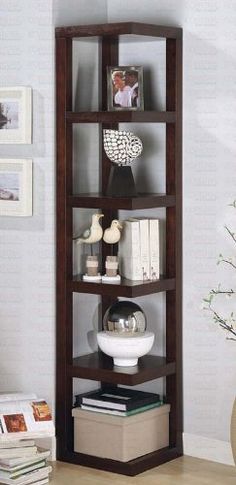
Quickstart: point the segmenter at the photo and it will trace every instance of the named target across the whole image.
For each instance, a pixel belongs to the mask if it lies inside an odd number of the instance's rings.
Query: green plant
[[[210,312],[213,318],[213,321],[229,334],[227,337],[228,340],[232,340],[236,341],[236,316],[235,312],[231,312],[228,317],[225,317],[218,312],[215,307],[217,296],[224,295],[229,298],[236,294],[236,290],[232,288],[223,290],[220,283],[215,289],[211,289],[207,297],[203,299],[204,303],[204,309]],[[216,264],[225,264],[230,266],[232,270],[236,270],[236,264],[233,258],[225,258],[221,253],[218,260]],[[225,225],[225,229],[227,233],[231,238],[236,245],[236,233],[232,231],[229,227]],[[229,205],[235,209],[236,209],[236,200]]]

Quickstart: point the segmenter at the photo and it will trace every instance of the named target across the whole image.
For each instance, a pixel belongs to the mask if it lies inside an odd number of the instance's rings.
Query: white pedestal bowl
[[[113,357],[114,365],[119,366],[126,367],[133,366],[137,365],[138,358],[148,353],[151,349],[153,345],[154,341],[154,333],[145,331],[142,335],[135,336],[112,335],[104,331],[97,333],[98,345],[103,352],[109,356]]]

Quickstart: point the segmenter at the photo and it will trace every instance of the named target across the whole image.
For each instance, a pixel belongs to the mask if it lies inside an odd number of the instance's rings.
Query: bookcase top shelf
[[[147,122],[154,123],[175,123],[176,119],[176,113],[173,111],[123,111],[115,110],[117,111],[96,111],[76,112],[66,111],[66,118],[69,123],[104,123],[139,122],[143,123]]]
[[[136,22],[121,22],[119,23],[93,24],[86,25],[70,26],[60,27],[56,28],[56,37],[63,37],[74,38],[78,37],[105,36],[115,36],[131,34],[143,36],[157,37],[162,38],[171,38],[175,39],[182,38],[182,29],[177,27],[172,27],[160,25],[156,25]]]
[[[169,279],[162,278],[156,281],[144,281],[146,282],[128,280],[124,278],[121,279],[121,284],[111,284],[90,282],[86,282],[82,280],[80,275],[74,277],[72,283],[71,281],[70,289],[74,292],[104,295],[112,297],[123,297],[132,298],[146,295],[175,289],[175,278],[167,278]]]
[[[174,374],[176,369],[175,362],[171,362],[167,363],[166,358],[161,356],[149,355],[139,358],[137,366],[128,368],[116,367],[113,366],[113,359],[100,352],[96,352],[79,357],[73,359],[73,364],[68,369],[70,376],[75,377],[105,382],[109,383],[120,384],[133,386],[147,381]]]
[[[155,208],[174,207],[176,200],[174,195],[158,194],[149,194],[141,193],[136,197],[113,197],[104,195],[100,193],[84,193],[82,194],[76,194],[67,198],[67,202],[69,206],[80,208],[88,208],[126,210],[147,209],[151,208]]]

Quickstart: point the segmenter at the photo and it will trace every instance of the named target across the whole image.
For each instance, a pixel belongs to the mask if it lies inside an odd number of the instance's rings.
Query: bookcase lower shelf
[[[118,473],[130,476],[134,476],[147,470],[155,467],[176,458],[182,456],[182,450],[180,450],[176,447],[167,447],[146,455],[140,457],[125,463],[113,460],[102,458],[97,457],[89,455],[67,451],[63,454],[57,457],[59,460],[89,467],[103,470],[111,472]]]
[[[165,357],[150,355],[149,354],[138,359],[138,365],[130,368],[116,367],[113,366],[113,359],[100,352],[94,352],[96,353],[89,354],[73,359],[73,365],[68,367],[68,376],[76,378],[82,378],[110,383],[128,385],[132,386],[151,380],[170,375],[175,374],[176,368],[175,362],[167,362]]]

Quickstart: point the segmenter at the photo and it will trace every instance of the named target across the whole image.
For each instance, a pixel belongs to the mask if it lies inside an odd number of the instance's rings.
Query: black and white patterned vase
[[[130,132],[124,131],[113,130],[105,129],[103,131],[103,135],[104,149],[106,154],[110,161],[119,165],[120,166],[125,166],[129,165],[142,153],[143,147],[141,140],[137,136]]]

